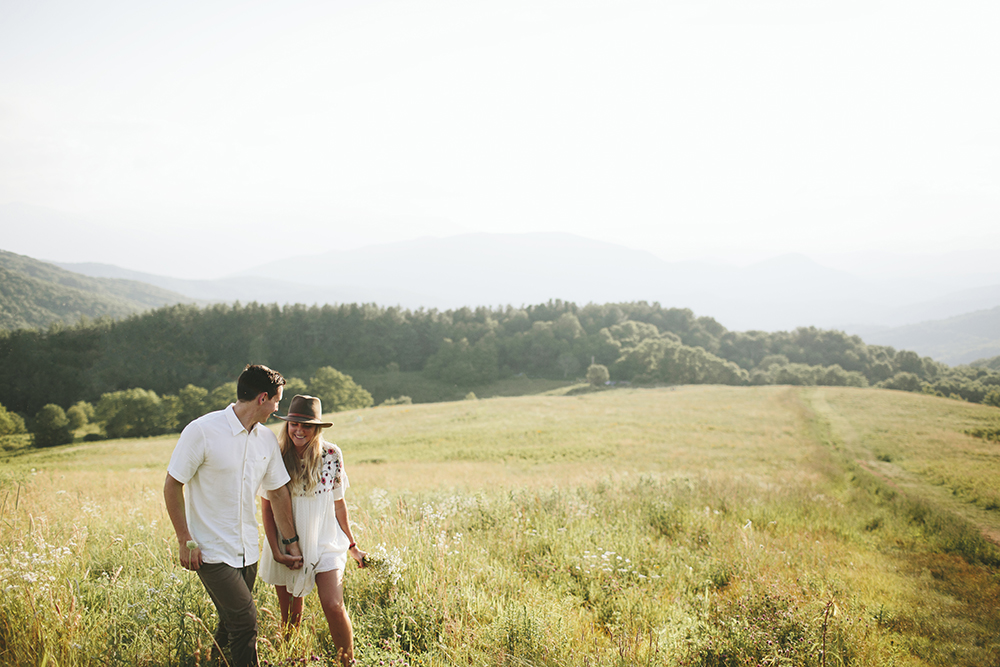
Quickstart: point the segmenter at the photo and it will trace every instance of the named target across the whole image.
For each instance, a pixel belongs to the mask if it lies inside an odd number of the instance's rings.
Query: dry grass
[[[992,516],[974,490],[999,472],[990,444],[962,433],[995,417],[999,410],[944,399],[870,389],[679,387],[383,407],[334,415],[329,437],[343,447],[352,484],[349,497],[361,545],[380,550],[382,566],[370,572],[349,571],[347,582],[361,664],[586,665],[987,665],[1000,663],[1000,601],[995,552],[977,538]],[[208,653],[204,627],[214,627],[213,610],[198,582],[171,562],[173,539],[159,493],[175,437],[69,446],[11,456],[0,474],[0,574],[5,592],[0,608],[0,662],[7,664],[198,664]],[[262,616],[262,657],[280,663],[331,653],[316,597],[309,598],[304,631],[282,642],[273,590],[257,586]]]

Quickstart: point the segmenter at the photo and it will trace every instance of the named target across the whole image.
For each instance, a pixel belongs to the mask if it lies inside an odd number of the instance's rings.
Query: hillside
[[[928,321],[894,328],[875,328],[855,327],[850,332],[862,336],[868,344],[889,345],[899,349],[909,349],[951,365],[965,364],[982,359],[1000,355],[1000,306],[989,309],[980,310],[945,319]]]
[[[970,366],[1000,371],[1000,356],[990,357],[992,358],[979,359],[970,363]]]
[[[92,319],[104,317],[119,318],[169,304],[194,301],[180,294],[132,280],[88,277],[24,256],[0,250],[0,329],[45,328],[56,322],[74,324],[84,317]]]

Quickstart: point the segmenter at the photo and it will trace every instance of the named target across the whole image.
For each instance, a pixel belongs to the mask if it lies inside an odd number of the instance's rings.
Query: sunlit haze
[[[387,241],[475,232],[567,232],[652,252],[667,261],[713,257],[740,263],[795,251],[813,256],[875,251],[913,254],[1000,247],[1000,89],[994,79],[1000,56],[1000,5],[991,2],[611,1],[397,2],[2,2],[0,6],[0,204],[7,212],[29,208],[93,231],[94,243],[33,237],[30,230],[4,229],[1,248],[45,259],[101,262],[185,278],[217,277],[236,271],[256,252],[263,261]]]

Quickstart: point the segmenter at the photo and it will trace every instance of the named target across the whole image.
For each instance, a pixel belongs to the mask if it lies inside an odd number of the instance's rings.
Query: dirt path
[[[898,492],[909,493],[933,501],[936,505],[961,517],[978,527],[984,538],[1000,547],[1000,514],[985,510],[975,505],[962,501],[952,494],[947,487],[933,484],[893,463],[879,460],[864,446],[851,423],[825,400],[821,390],[804,396],[814,412],[828,423],[832,436],[853,455],[857,464]]]

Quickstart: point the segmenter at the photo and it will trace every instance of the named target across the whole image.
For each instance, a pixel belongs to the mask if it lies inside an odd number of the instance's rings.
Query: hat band
[[[320,419],[320,417],[299,413],[292,413],[290,412],[285,416],[290,417],[301,417],[313,419]]]

